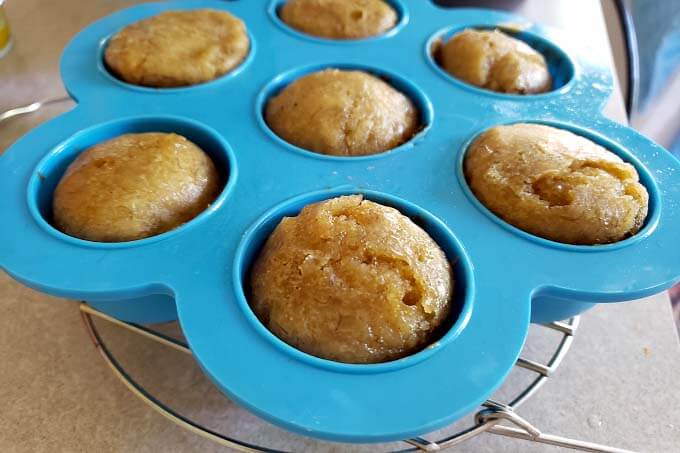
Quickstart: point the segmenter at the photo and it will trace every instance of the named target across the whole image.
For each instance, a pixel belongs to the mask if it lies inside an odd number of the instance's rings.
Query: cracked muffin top
[[[453,281],[451,268],[444,253],[428,234],[396,209],[363,199],[359,194],[335,198],[308,205],[295,217],[285,217],[270,236],[251,269],[251,293],[249,301],[256,315],[269,330],[288,344],[315,356],[347,363],[375,363],[397,359],[416,352],[434,340],[433,335],[446,319],[450,311]]]
[[[541,54],[525,43],[498,30],[481,30],[467,29],[456,34],[439,47],[437,56],[440,64],[450,74],[470,84],[493,91],[514,94],[534,94],[549,91],[552,87],[552,80],[545,59]]]
[[[619,241],[633,235],[642,227],[648,211],[648,194],[644,186],[640,184],[637,170],[613,153],[587,139],[567,131],[539,124],[516,124],[494,127],[481,134],[467,150],[464,166],[466,178],[476,197],[488,208],[509,223],[532,234],[563,243],[580,244],[601,244]]]
[[[153,87],[176,87],[193,85],[210,81],[231,71],[245,59],[249,51],[250,44],[244,23],[239,19],[224,11],[208,9],[167,12],[139,21],[127,26],[113,36],[106,47],[104,58],[109,69],[119,78],[126,82],[137,85]]]
[[[207,154],[192,142],[175,133],[146,133],[126,134],[95,145],[82,153],[69,166],[56,187],[53,200],[54,225],[66,234],[88,240],[102,242],[118,242],[135,240],[156,235],[175,228],[190,220],[207,208],[218,195],[222,185],[215,165]]]
[[[380,153],[398,146],[409,140],[419,130],[419,113],[409,98],[381,79],[363,71],[327,69],[300,77],[268,101],[265,111],[265,119],[271,129],[283,139],[292,144],[317,153],[342,156],[356,156]]]
[[[305,33],[316,36],[333,39],[356,39],[365,38],[382,34],[395,26],[398,19],[397,13],[390,5],[383,0],[289,0],[281,8],[279,13],[281,20],[293,28]]]

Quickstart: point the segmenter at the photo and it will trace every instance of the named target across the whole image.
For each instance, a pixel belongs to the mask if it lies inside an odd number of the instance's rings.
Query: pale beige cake
[[[296,217],[284,218],[270,236],[251,269],[251,307],[266,327],[282,340],[303,351],[322,358],[349,363],[374,363],[397,359],[418,351],[433,341],[432,335],[449,315],[453,286],[452,270],[444,253],[428,234],[396,209],[365,200],[359,195],[336,198],[308,205]]]
[[[525,43],[498,30],[481,30],[467,29],[456,34],[438,48],[438,58],[441,66],[452,75],[466,82],[479,87],[499,92],[517,94],[534,94],[549,91],[552,87],[552,80],[545,59],[541,54]]]
[[[402,144],[410,139],[419,129],[419,113],[409,98],[378,77],[362,71],[329,69],[301,77],[285,88],[268,102],[265,113],[266,122],[275,133],[288,142],[311,151],[330,155],[351,156],[381,153]]]
[[[537,124],[517,124],[509,126],[497,126],[486,131],[471,144],[465,157],[465,174],[470,187],[479,200],[492,211],[511,224],[528,232],[555,241],[574,244],[601,244],[619,241],[633,235],[642,227],[648,211],[648,194],[644,186],[640,184],[637,170],[613,153],[587,139],[564,130]]]
[[[365,38],[382,34],[395,26],[398,20],[397,12],[384,0],[289,0],[281,8],[279,13],[281,20],[299,31],[315,36],[333,39],[354,39]]]
[[[196,145],[180,135],[169,133],[140,133],[123,135],[93,146],[79,155],[67,169],[57,186],[53,200],[54,225],[66,234],[88,240],[102,242],[117,242],[134,240],[156,235],[175,228],[190,220],[207,208],[216,197],[221,189],[220,177],[210,157]]]
[[[113,36],[107,46],[104,57],[108,68],[118,77],[124,81],[133,84],[154,87],[177,87],[199,84],[212,80],[229,72],[241,63],[246,57],[249,51],[250,44],[245,25],[241,20],[224,11],[208,9],[167,12],[139,21],[127,26]]]

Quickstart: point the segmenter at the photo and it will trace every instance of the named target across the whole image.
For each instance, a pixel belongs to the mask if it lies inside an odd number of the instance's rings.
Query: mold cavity
[[[358,44],[362,42],[389,38],[397,34],[409,22],[409,14],[404,0],[384,0],[394,11],[397,17],[396,22],[392,27],[377,34],[369,36],[356,38],[341,38],[321,36],[329,32],[326,29],[324,34],[320,32],[315,33],[311,30],[303,30],[296,28],[294,24],[290,25],[283,20],[281,14],[283,6],[290,0],[271,0],[268,12],[270,17],[275,24],[288,33],[302,39],[324,43],[332,43],[333,45]],[[367,15],[365,10],[359,9],[360,7],[350,11],[348,16],[345,17],[350,20],[344,25],[352,25],[352,21],[356,23],[366,20]]]
[[[122,78],[106,63],[105,53],[112,35],[102,40],[99,46],[97,57],[97,65],[99,72],[103,74],[108,80],[118,85],[135,91],[158,94],[164,94],[181,93],[191,90],[195,90],[203,88],[214,88],[217,84],[225,82],[238,75],[247,68],[254,58],[256,48],[256,44],[252,35],[247,29],[246,31],[249,41],[249,46],[248,51],[242,61],[225,73],[217,76],[212,79],[192,84],[163,87],[159,87],[141,84],[136,84],[126,81]]]
[[[346,195],[358,193],[348,189],[346,190],[322,191],[301,196],[278,205],[267,213],[251,227],[239,246],[235,260],[234,273],[238,302],[247,318],[260,333],[278,347],[296,358],[322,367],[351,372],[370,372],[408,366],[424,359],[435,353],[455,338],[465,326],[470,314],[474,293],[472,270],[468,257],[458,241],[443,223],[420,207],[395,197],[375,192],[361,192],[365,199],[396,208],[403,214],[415,221],[443,250],[452,268],[454,283],[449,316],[429,336],[427,344],[422,345],[421,349],[405,357],[386,362],[365,364],[346,363],[320,358],[295,348],[279,338],[280,332],[273,332],[261,322],[266,322],[272,327],[266,316],[259,320],[248,302],[252,294],[250,283],[252,268],[269,236],[284,217],[296,217],[306,205]],[[360,255],[360,262],[372,264],[377,260],[384,263],[388,271],[394,271],[405,276],[406,287],[398,302],[414,308],[422,303],[424,290],[406,265],[391,257],[383,257],[369,251]],[[423,313],[426,318],[429,323],[431,313]],[[343,326],[336,321],[333,326]],[[290,335],[290,328],[285,330]]]
[[[659,216],[659,191],[649,171],[636,157],[616,144],[590,132],[569,125],[546,122],[535,123],[580,136],[616,155],[627,165],[596,155],[587,159],[574,159],[565,168],[558,162],[555,168],[548,168],[539,174],[532,174],[530,170],[513,169],[507,166],[512,160],[512,155],[503,156],[505,172],[501,172],[493,161],[473,170],[465,166],[472,145],[486,130],[471,139],[459,162],[458,175],[467,196],[484,213],[497,223],[522,237],[551,247],[584,252],[609,250],[625,246],[646,238],[657,224]],[[521,160],[523,169],[533,168],[526,154]],[[514,193],[513,197],[498,198],[499,193]],[[545,140],[544,135],[537,136],[537,140]],[[475,186],[479,199],[471,187]],[[561,140],[560,135],[550,140]],[[477,182],[471,183],[471,174]],[[563,139],[570,140],[571,134]],[[484,147],[495,146],[487,143]]]
[[[520,96],[524,97],[539,96],[562,90],[573,79],[575,71],[573,63],[570,58],[562,49],[545,38],[527,31],[514,29],[501,26],[479,25],[481,26],[470,26],[462,28],[452,27],[436,32],[428,41],[426,51],[431,66],[449,80],[483,92],[503,96]],[[505,93],[469,84],[446,71],[441,64],[441,50],[443,45],[449,41],[452,37],[466,29],[471,29],[491,31],[498,30],[529,45],[544,57],[552,80],[552,85],[549,91],[535,94],[525,94]],[[492,42],[489,47],[494,47]]]
[[[358,65],[341,63],[337,64],[311,66],[295,69],[277,76],[261,91],[256,105],[259,122],[270,137],[289,148],[308,155],[328,159],[363,159],[389,155],[397,150],[408,148],[423,137],[431,125],[433,117],[432,104],[421,89],[411,82],[395,74],[376,68]],[[330,128],[291,128],[291,115],[299,116],[314,115],[323,105],[309,106],[308,112],[303,110],[299,100],[293,98],[280,100],[272,107],[267,118],[267,110],[272,99],[282,93],[288,86],[302,78],[329,69],[336,69],[342,71],[360,71],[379,78],[411,101],[417,117],[415,125],[411,122],[411,133],[391,146],[387,146],[383,149],[373,149],[369,152],[359,145],[349,145],[355,140],[365,140],[367,144],[371,144],[377,140],[374,134],[381,134],[380,130],[371,132],[365,136],[353,130],[363,131],[363,127],[353,115],[353,110],[337,122],[337,134],[330,134],[318,132]],[[324,143],[325,149],[297,146],[309,143]],[[358,98],[346,103],[351,109],[366,99]],[[385,143],[390,142],[382,136],[381,141]],[[325,145],[329,139],[333,139],[330,145]],[[404,117],[414,118],[405,112]],[[271,122],[274,114],[276,123]],[[274,130],[281,132],[282,136],[278,135]],[[316,83],[307,80],[308,84]],[[355,94],[349,93],[350,98]]]
[[[37,222],[49,232],[63,240],[96,247],[120,247],[132,245],[139,245],[177,234],[203,221],[221,206],[236,180],[236,163],[231,149],[218,133],[192,120],[175,117],[135,117],[106,123],[78,132],[49,152],[37,166],[29,183],[28,201],[30,210]],[[65,234],[53,227],[53,219],[52,204],[54,191],[69,165],[83,152],[95,145],[125,134],[147,132],[175,133],[183,136],[203,150],[212,160],[219,175],[219,194],[207,208],[172,230],[138,240],[123,242],[97,242],[80,239]],[[93,162],[93,168],[101,169],[114,164],[110,158],[102,158]]]

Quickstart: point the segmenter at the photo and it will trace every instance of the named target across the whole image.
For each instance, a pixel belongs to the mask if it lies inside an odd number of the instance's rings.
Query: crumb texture
[[[354,156],[380,153],[398,146],[409,140],[419,129],[419,113],[409,98],[381,79],[362,71],[327,69],[298,78],[269,101],[265,111],[266,122],[274,132],[289,143],[311,151],[329,155]]]
[[[251,306],[258,317],[275,335],[296,348],[319,357],[347,363],[373,363],[393,360],[414,353],[429,344],[435,331],[449,315],[453,286],[452,270],[444,253],[426,232],[397,210],[353,195],[307,205],[298,216],[283,219],[269,238],[251,270]]]
[[[544,56],[522,41],[497,30],[490,31],[467,29],[455,35],[439,47],[438,58],[442,67],[452,75],[470,84],[493,91],[514,94],[534,94],[549,91],[552,87],[552,80]]]
[[[53,201],[53,214],[55,226],[66,234],[88,240],[102,242],[117,242],[134,240],[156,235],[175,228],[190,220],[207,208],[217,196],[222,186],[218,172],[209,156],[197,146],[182,136],[170,133],[141,133],[123,135],[93,146],[78,156],[67,169],[55,191]]]
[[[530,233],[559,242],[575,244],[601,244],[619,241],[633,235],[642,227],[648,211],[648,193],[640,182],[636,169],[613,153],[587,139],[564,130],[537,124],[517,124],[493,127],[479,136],[468,149],[465,160],[465,174],[472,191],[485,206],[511,224]]]
[[[128,25],[112,37],[106,48],[104,58],[109,69],[119,78],[126,82],[137,85],[153,87],[178,87],[199,84],[212,80],[229,72],[241,63],[246,57],[249,51],[250,44],[245,25],[241,20],[224,11],[205,9],[182,11],[170,11]]]

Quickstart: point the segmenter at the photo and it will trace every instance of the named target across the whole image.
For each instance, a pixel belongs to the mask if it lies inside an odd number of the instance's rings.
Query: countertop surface
[[[227,451],[222,447],[173,425],[133,396],[111,373],[83,329],[76,305],[31,290],[0,274],[0,400],[0,452],[109,451]],[[680,451],[680,349],[666,293],[631,303],[602,305],[583,315],[571,350],[554,376],[517,412],[545,432],[639,451]],[[321,443],[288,434],[261,421],[230,403],[210,384],[190,357],[113,326],[100,323],[103,335],[125,367],[160,399],[214,429],[279,449],[315,451],[376,451],[372,448]],[[37,100],[65,95],[57,70],[60,51],[76,32],[95,19],[136,2],[128,0],[59,1],[9,0],[5,6],[15,37],[14,49],[0,62],[0,111]],[[478,2],[508,7],[533,20],[573,31],[592,43],[592,49],[610,59],[610,50],[599,3],[587,0],[543,2],[537,1]],[[557,448],[486,434],[457,447],[456,451],[553,451]],[[70,106],[67,102],[0,125],[0,152],[29,129]],[[523,356],[543,361],[559,339],[537,325],[531,332]],[[525,383],[530,375],[518,369],[496,397],[500,399]],[[605,111],[615,120],[626,121],[620,94],[616,90]],[[164,330],[177,333],[177,325],[165,325]]]

